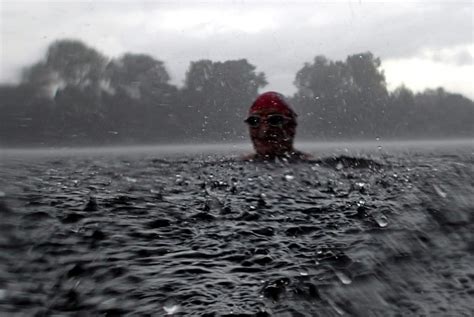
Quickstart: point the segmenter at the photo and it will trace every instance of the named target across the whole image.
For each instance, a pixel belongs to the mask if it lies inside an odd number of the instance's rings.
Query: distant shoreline
[[[77,146],[45,147],[10,147],[0,148],[0,157],[11,156],[37,155],[44,156],[54,155],[93,154],[101,155],[108,154],[145,154],[170,155],[183,154],[183,155],[196,153],[201,154],[239,154],[251,152],[252,148],[250,142],[222,143],[212,143],[199,143],[153,144],[133,145],[85,146],[81,147]],[[295,144],[296,148],[306,151],[313,152],[318,152],[330,150],[338,152],[353,150],[359,150],[382,151],[390,149],[394,150],[401,149],[429,149],[433,147],[438,148],[463,148],[471,146],[474,147],[474,138],[465,138],[461,139],[449,139],[435,140],[431,139],[419,140],[385,140],[373,141],[369,140],[361,141],[328,141],[324,142],[300,141]]]

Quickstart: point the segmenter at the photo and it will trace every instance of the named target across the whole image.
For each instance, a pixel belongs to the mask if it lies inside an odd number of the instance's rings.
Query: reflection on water
[[[379,151],[379,142],[360,144],[300,144],[300,148],[314,155],[315,160],[293,164],[283,162],[251,163],[238,160],[239,155],[251,150],[248,145],[237,146],[151,147],[65,150],[2,150],[0,179],[0,216],[0,314],[65,315],[79,312],[85,315],[125,315],[225,316],[230,314],[244,316],[368,316],[468,315],[472,310],[473,281],[474,183],[474,147],[471,141],[457,142],[412,144],[384,143]]]

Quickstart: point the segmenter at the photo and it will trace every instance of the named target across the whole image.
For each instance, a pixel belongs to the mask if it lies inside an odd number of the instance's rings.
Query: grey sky
[[[113,58],[126,52],[147,53],[165,62],[175,84],[181,84],[190,61],[202,59],[221,60],[246,58],[260,70],[266,73],[269,84],[265,89],[275,89],[289,95],[295,91],[293,84],[294,76],[305,62],[311,62],[316,55],[324,55],[331,59],[343,59],[350,54],[368,51],[381,58],[389,87],[394,88],[403,82],[414,90],[443,86],[449,90],[462,93],[474,99],[473,64],[474,49],[473,30],[474,5],[472,1],[304,1],[148,1],[1,1],[1,63],[0,82],[14,82],[22,68],[42,58],[46,48],[53,40],[63,38],[77,38]]]

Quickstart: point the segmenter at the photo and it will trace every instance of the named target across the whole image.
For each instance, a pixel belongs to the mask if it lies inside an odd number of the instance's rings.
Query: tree
[[[301,123],[303,131],[307,130],[308,135],[330,138],[351,138],[374,137],[383,130],[386,119],[385,113],[388,95],[385,85],[385,79],[383,73],[380,69],[380,60],[373,57],[371,53],[350,55],[345,62],[339,61],[333,62],[322,56],[316,56],[313,63],[305,63],[302,69],[298,71],[294,82],[297,89],[293,102],[302,114]]]
[[[389,119],[386,128],[390,137],[406,137],[414,134],[414,120],[416,111],[415,96],[412,91],[403,85],[401,85],[394,90],[389,96],[389,105],[387,111],[387,116]]]
[[[191,63],[186,75],[184,87],[181,92],[184,109],[179,110],[185,114],[184,120],[192,125],[186,130],[189,136],[201,138],[210,138],[223,141],[244,137],[245,129],[243,122],[250,104],[256,97],[259,89],[267,84],[264,73],[255,73],[256,68],[245,59],[221,62],[213,62],[209,60],[202,60]]]
[[[94,49],[89,47],[82,42],[77,40],[64,39],[53,42],[47,49],[45,60],[39,62],[27,68],[23,71],[22,84],[31,85],[37,88],[38,92],[54,97],[57,90],[70,86],[82,89],[89,87],[91,91],[98,95],[101,91],[101,84],[104,79],[104,72],[108,59],[103,55]]]
[[[177,100],[177,88],[169,84],[170,77],[163,62],[144,54],[132,54],[128,53],[112,61],[108,65],[106,71],[110,86],[114,96],[110,97],[107,103],[110,114],[116,124],[115,130],[121,134],[128,134],[131,140],[136,139],[146,142],[175,138],[181,134],[179,124],[175,118],[173,108]]]
[[[387,119],[386,115],[388,100],[388,92],[386,88],[385,76],[381,68],[381,62],[379,58],[374,58],[373,53],[368,52],[360,54],[355,54],[347,57],[346,62],[351,77],[351,81],[354,87],[354,93],[350,101],[351,111],[359,128],[352,132],[359,132],[359,135],[365,137],[374,137],[385,134]]]

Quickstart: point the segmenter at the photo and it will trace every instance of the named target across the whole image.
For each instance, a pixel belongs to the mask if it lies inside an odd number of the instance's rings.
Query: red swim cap
[[[278,113],[286,115],[290,117],[295,118],[296,114],[285,100],[283,95],[277,92],[269,91],[271,92],[266,92],[262,94],[256,99],[252,105],[249,110],[249,114],[257,112],[264,109],[271,109]]]

